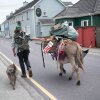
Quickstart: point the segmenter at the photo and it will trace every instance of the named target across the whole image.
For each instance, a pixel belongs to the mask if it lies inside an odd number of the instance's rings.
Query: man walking
[[[21,69],[22,73],[21,77],[25,78],[26,77],[26,73],[25,66],[26,65],[29,75],[29,77],[32,77],[32,72],[30,64],[28,57],[29,57],[29,53],[30,53],[28,41],[30,40],[30,37],[26,35],[26,33],[22,31],[21,27],[22,26],[18,24],[16,27],[15,31],[14,32],[13,40],[12,45],[13,48],[12,48],[14,56],[16,56],[17,54],[19,61],[19,62]]]

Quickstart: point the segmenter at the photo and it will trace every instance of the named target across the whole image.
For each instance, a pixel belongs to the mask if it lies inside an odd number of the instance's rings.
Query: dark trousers
[[[19,63],[21,68],[22,74],[26,74],[25,67],[26,64],[27,70],[30,68],[31,68],[30,63],[28,58],[29,56],[29,50],[25,50],[23,51],[22,51],[18,53],[17,54],[17,55],[19,59]]]

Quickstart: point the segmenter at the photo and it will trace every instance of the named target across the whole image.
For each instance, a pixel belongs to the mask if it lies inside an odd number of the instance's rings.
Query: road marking
[[[43,87],[37,82],[33,79],[31,78],[27,75],[27,78],[36,86],[43,92],[52,100],[57,100],[57,98],[55,97]],[[0,56],[1,54],[9,63],[13,64],[13,62],[6,56],[4,54],[0,52]],[[21,68],[20,70],[19,66],[16,65],[18,70],[21,71]]]
[[[89,54],[91,55],[100,56],[100,53],[98,53],[90,52]]]

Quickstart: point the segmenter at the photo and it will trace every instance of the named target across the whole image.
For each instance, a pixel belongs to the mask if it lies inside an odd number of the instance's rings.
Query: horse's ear
[[[55,36],[53,34],[51,37],[50,35],[50,39],[53,40]]]

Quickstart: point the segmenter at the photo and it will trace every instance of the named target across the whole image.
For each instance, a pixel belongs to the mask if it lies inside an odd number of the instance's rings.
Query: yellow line
[[[57,100],[57,98],[55,97],[44,88],[38,83],[34,80],[33,79],[28,77],[31,81],[32,82],[45,93],[51,100]]]
[[[57,98],[55,97],[44,88],[37,82],[31,78],[27,75],[28,79],[35,85],[43,92],[52,100],[57,100]],[[4,57],[12,64],[14,63],[7,57],[2,53],[0,51],[0,54]],[[22,70],[17,66],[17,68],[20,72]]]

